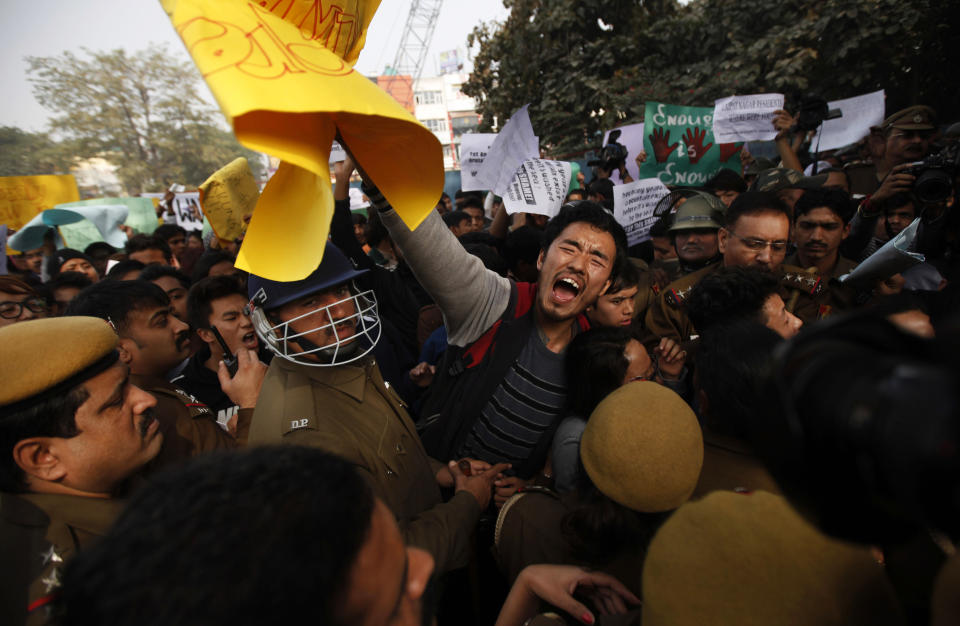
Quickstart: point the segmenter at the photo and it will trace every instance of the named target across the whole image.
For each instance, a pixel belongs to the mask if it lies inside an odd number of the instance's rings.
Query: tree
[[[933,104],[945,121],[960,116],[960,97],[952,70],[960,60],[960,47],[950,6],[930,0],[757,0],[749,4],[734,0],[694,0],[685,6],[670,0],[616,0],[504,0],[511,12],[503,24],[482,24],[467,38],[470,45],[479,45],[473,71],[463,90],[478,100],[485,131],[497,120],[503,120],[524,103],[531,102],[531,119],[544,147],[556,156],[598,146],[601,130],[642,120],[646,100],[710,107],[715,99],[734,94],[777,92],[788,94],[788,107],[800,93],[817,92],[831,101],[885,88],[888,112],[916,103]]]
[[[15,176],[68,173],[73,162],[73,152],[70,146],[53,141],[48,134],[27,132],[15,127],[0,127],[0,176]]]
[[[217,124],[219,114],[199,96],[199,76],[192,64],[170,53],[165,46],[150,45],[147,49],[130,54],[122,50],[100,52],[83,49],[83,57],[68,52],[50,57],[27,57],[28,73],[37,101],[55,114],[49,123],[54,132],[74,142],[79,157],[103,156],[118,166],[118,175],[130,193],[162,190],[173,182],[196,186],[217,169],[238,156],[247,156],[256,175],[263,169],[256,153],[240,146],[230,132]]]

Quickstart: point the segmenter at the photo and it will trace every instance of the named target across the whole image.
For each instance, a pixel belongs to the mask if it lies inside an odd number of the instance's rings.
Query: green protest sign
[[[640,179],[657,178],[666,185],[701,186],[722,167],[741,172],[741,163],[739,153],[742,144],[716,144],[713,135],[713,107],[689,107],[647,101],[645,109],[645,127],[644,148],[648,157],[639,170]]]
[[[86,207],[108,205],[125,205],[128,210],[128,216],[124,223],[138,233],[149,234],[156,229],[158,222],[152,200],[144,197],[123,197],[121,198],[104,198],[85,200],[57,205],[57,209],[69,209],[73,207]],[[88,220],[83,220],[78,222],[59,226],[60,232],[68,246],[81,250],[94,241],[104,241],[104,237],[94,224]]]

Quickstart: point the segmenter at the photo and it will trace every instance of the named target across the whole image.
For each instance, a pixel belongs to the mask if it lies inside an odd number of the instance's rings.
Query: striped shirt
[[[566,383],[564,365],[565,353],[556,354],[547,348],[538,332],[534,331],[522,351],[488,401],[460,451],[460,456],[474,458],[492,463],[505,462],[516,464],[529,456],[542,436],[560,416],[566,399]]]

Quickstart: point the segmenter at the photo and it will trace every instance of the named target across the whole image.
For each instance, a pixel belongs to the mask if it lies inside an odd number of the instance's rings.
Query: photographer
[[[618,129],[610,132],[607,145],[603,146],[600,159],[589,161],[588,165],[593,167],[595,179],[609,179],[613,171],[618,171],[622,183],[626,184],[635,181],[626,168],[626,160],[628,153],[626,147],[618,142],[621,133]]]

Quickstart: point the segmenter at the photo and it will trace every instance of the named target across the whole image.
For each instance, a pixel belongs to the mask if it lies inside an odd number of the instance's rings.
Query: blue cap
[[[328,239],[320,265],[307,277],[297,281],[285,282],[275,281],[250,274],[248,281],[248,294],[252,302],[266,310],[272,310],[299,298],[352,280],[368,272],[359,269]]]

